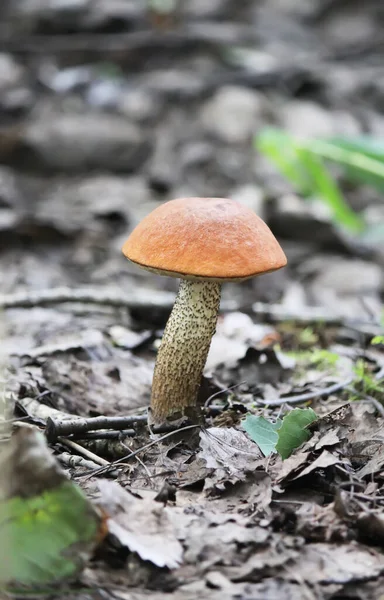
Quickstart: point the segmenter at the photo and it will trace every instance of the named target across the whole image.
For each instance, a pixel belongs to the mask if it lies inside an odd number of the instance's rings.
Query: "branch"
[[[112,417],[102,416],[87,418],[76,417],[63,419],[58,416],[52,415],[47,420],[46,435],[48,440],[52,442],[60,436],[67,436],[73,434],[79,435],[86,432],[93,431],[111,429],[109,430],[120,431],[124,430],[130,426],[139,423],[147,423],[147,415],[137,415],[122,417]]]
[[[284,404],[299,403],[314,399],[318,397],[327,396],[336,392],[342,390],[352,383],[353,378],[349,378],[349,379],[332,385],[326,388],[319,389],[312,392],[305,393],[293,396],[281,397],[275,400],[255,399],[256,403],[265,406],[280,406]]]
[[[111,307],[134,309],[138,308],[149,309],[171,309],[176,295],[170,292],[140,289],[134,292],[120,291],[103,291],[91,288],[75,289],[61,287],[57,288],[36,291],[22,292],[6,295],[0,295],[0,309],[23,308],[29,308],[54,304],[69,303],[77,302],[113,306]]]

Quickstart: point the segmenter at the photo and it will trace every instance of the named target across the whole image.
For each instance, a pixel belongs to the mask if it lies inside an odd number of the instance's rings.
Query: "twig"
[[[6,295],[0,295],[0,309],[27,308],[65,303],[83,303],[108,306],[119,308],[151,310],[155,309],[170,311],[174,305],[175,293],[157,290],[155,294],[150,289],[139,289],[135,291],[127,291],[111,290],[106,292],[98,288],[88,288],[74,289],[61,287],[51,289],[17,293]],[[317,323],[321,322],[327,325],[344,326],[353,328],[357,326],[367,326],[371,327],[377,324],[356,319],[345,319],[341,316],[325,312],[321,307],[307,307],[298,313],[289,313],[283,305],[262,303],[256,303],[251,306],[249,302],[240,303],[233,301],[222,301],[221,306],[221,312],[237,310],[252,312],[256,315],[272,322],[279,322],[292,321],[300,323]]]
[[[204,405],[204,408],[210,408],[210,405],[213,399],[240,386],[247,382],[243,381],[239,383],[223,389],[216,392],[210,396],[209,396]]]
[[[34,348],[23,350],[17,350],[11,353],[11,356],[25,357],[35,359],[44,356],[46,357],[61,353],[65,353],[73,351],[86,349],[90,353],[98,348],[102,348],[105,343],[102,333],[98,331],[87,330],[82,332],[71,340],[52,344],[44,344]],[[51,393],[48,389],[46,393]]]
[[[58,455],[57,454],[57,459],[63,464],[71,468],[77,468],[79,467],[89,469],[93,469],[98,468],[98,464],[93,461],[88,460],[81,456],[77,455],[70,454],[69,452],[64,452]]]
[[[31,308],[33,307],[72,302],[78,302],[112,306],[118,308],[125,307],[131,309],[141,308],[144,309],[171,309],[176,295],[170,292],[156,290],[156,294],[151,290],[142,289],[134,291],[111,291],[105,292],[99,289],[86,288],[76,289],[61,287],[52,289],[24,292],[20,292],[8,295],[0,295],[0,309],[21,308]]]
[[[82,446],[70,440],[60,437],[56,440],[67,446],[79,454],[96,463],[104,467],[108,466],[109,467],[111,463],[104,459],[98,456],[92,452],[82,447]]]
[[[100,430],[109,430],[119,431],[138,423],[144,423],[148,420],[146,415],[135,415],[123,417],[112,417],[102,416],[87,418],[74,417],[69,419],[67,418],[63,419],[55,416],[47,418],[47,426],[46,433],[47,437],[50,442],[54,441],[59,436],[67,436],[73,434],[79,435],[86,432]]]
[[[275,400],[271,400],[255,399],[256,403],[265,406],[280,406],[286,403],[298,403],[314,399],[323,396],[332,394],[345,388],[354,380],[350,377],[349,379],[339,383],[331,385],[327,388],[323,388],[315,391],[301,394],[293,396],[281,397]]]
[[[215,50],[219,45],[237,42],[239,38],[243,40],[247,38],[254,39],[254,28],[241,26],[230,30],[218,26],[211,22],[208,27],[206,23],[197,23],[178,31],[163,32],[159,33],[152,30],[129,33],[111,34],[106,33],[76,34],[33,35],[18,38],[9,36],[0,41],[0,49],[10,52],[44,53],[72,52],[76,53],[81,52],[101,54],[122,51],[129,57],[130,53],[147,51],[150,49],[154,52],[166,49],[182,49],[188,46],[204,45]]]
[[[71,418],[71,415],[41,403],[35,398],[25,397],[17,400],[17,404],[21,406],[28,414],[32,418],[39,419],[45,422],[50,418],[63,420]]]
[[[103,467],[86,475],[85,480],[93,476],[108,472],[109,469],[114,467],[134,457],[143,451],[157,444],[167,438],[177,433],[193,429],[200,428],[200,425],[189,425],[176,430],[165,434],[159,438],[150,442],[149,443],[121,458],[114,461],[110,463],[108,467]]]
[[[125,429],[127,430],[111,431],[93,431],[76,434],[72,435],[70,439],[79,440],[89,441],[102,440],[119,440],[126,437],[133,437],[136,435],[136,431],[133,429]]]
[[[345,388],[351,393],[360,398],[363,398],[362,402],[364,402],[371,403],[376,409],[379,414],[383,417],[384,417],[384,406],[375,398],[369,395],[362,391],[359,391],[352,387],[348,388],[349,387]]]

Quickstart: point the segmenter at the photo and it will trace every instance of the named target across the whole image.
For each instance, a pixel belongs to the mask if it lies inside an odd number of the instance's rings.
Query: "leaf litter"
[[[136,272],[117,255],[127,228],[160,201],[187,187],[202,195],[241,193],[241,184],[255,178],[248,170],[249,146],[236,148],[207,137],[198,117],[189,120],[190,104],[173,106],[164,89],[157,89],[159,107],[170,102],[171,118],[162,112],[160,128],[152,106],[150,126],[137,127],[138,148],[150,130],[146,165],[138,165],[134,176],[109,174],[110,160],[105,166],[105,175],[88,173],[89,164],[98,164],[103,156],[79,156],[77,177],[48,170],[61,165],[60,154],[70,147],[74,157],[78,143],[58,141],[58,156],[49,144],[28,149],[35,162],[43,152],[46,171],[30,162],[33,173],[24,175],[25,160],[7,155],[7,136],[0,148],[10,169],[1,167],[1,239],[2,329],[2,404],[8,404],[0,431],[4,458],[11,447],[20,459],[24,456],[22,435],[36,451],[35,460],[22,466],[10,497],[16,527],[26,536],[23,515],[29,523],[37,510],[51,533],[42,543],[35,543],[44,530],[30,530],[27,538],[45,564],[47,579],[76,582],[62,597],[173,600],[240,598],[249,600],[380,599],[384,588],[383,522],[384,504],[384,436],[383,432],[384,362],[376,310],[382,287],[376,280],[382,264],[327,222],[308,218],[312,208],[285,188],[277,197],[260,160],[255,169],[272,202],[251,207],[269,213],[272,228],[283,233],[291,271],[224,291],[223,308],[207,362],[200,399],[204,407],[205,425],[190,435],[148,431],[140,419],[127,431],[108,427],[55,437],[48,450],[41,440],[48,421],[95,417],[146,416],[156,348],[173,300],[174,283]],[[36,55],[36,113],[41,124],[40,104],[52,121],[61,109],[69,112],[87,102],[90,82],[69,97],[46,97],[41,82],[60,69],[53,45],[49,68]],[[323,97],[334,94],[332,81],[322,81],[330,70],[338,81],[337,66],[322,63],[320,77],[313,66],[311,77],[294,69],[294,91],[286,77],[276,83],[276,73],[266,73],[293,103],[306,104],[305,91],[321,84]],[[175,181],[153,174],[152,142],[165,135],[163,121],[172,146],[180,148],[180,160],[172,161]],[[261,104],[270,99],[270,117],[279,123],[281,101],[259,93],[253,64],[250,90]],[[38,576],[28,563],[36,557],[28,551],[12,577],[22,583],[32,584]],[[275,207],[293,200],[301,206],[287,228],[287,213]],[[145,124],[146,117],[139,114],[147,103],[140,101],[126,119]],[[218,63],[202,49],[197,62],[207,71]],[[147,79],[153,77],[150,42],[143,55]],[[337,279],[345,271],[346,293],[327,267],[335,262]],[[22,122],[14,144],[29,145]],[[133,86],[146,97],[147,89],[132,75]],[[204,164],[204,174],[197,176],[192,161]],[[274,58],[268,45],[262,71]],[[92,13],[89,22],[102,24],[103,15]],[[284,423],[289,426],[284,442],[278,438]],[[186,60],[176,47],[174,57],[180,65]],[[300,424],[297,414],[317,416]],[[204,90],[200,105],[212,100]],[[247,62],[239,75],[247,79]],[[247,37],[237,30],[237,43]],[[243,27],[236,19],[226,26]],[[3,444],[13,430],[11,445]],[[364,131],[372,115],[366,113]],[[185,65],[190,80],[191,63]],[[50,477],[43,477],[47,464]]]

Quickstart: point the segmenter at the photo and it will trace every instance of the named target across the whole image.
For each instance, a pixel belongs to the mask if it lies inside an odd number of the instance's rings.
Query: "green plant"
[[[270,159],[293,185],[300,194],[309,199],[316,197],[321,199],[329,207],[335,223],[355,233],[363,233],[365,226],[364,220],[355,212],[348,205],[339,186],[327,167],[326,163],[337,164],[342,170],[345,177],[354,182],[372,185],[377,188],[380,192],[384,192],[384,141],[365,136],[350,138],[333,138],[328,140],[312,139],[302,139],[275,128],[265,128],[255,139],[256,148]]]
[[[380,399],[384,397],[384,384],[382,380],[376,379],[374,375],[368,367],[364,359],[359,359],[356,363],[354,371],[355,371],[356,377],[354,384],[355,386],[358,385],[362,392],[368,395],[378,396]]]
[[[242,421],[242,427],[259,447],[263,454],[267,456],[274,452],[279,453],[283,460],[289,457],[297,448],[311,437],[311,433],[308,429],[309,425],[317,420],[317,414],[310,408],[296,408],[286,414],[283,419],[277,419],[274,423],[261,416],[249,415]]]

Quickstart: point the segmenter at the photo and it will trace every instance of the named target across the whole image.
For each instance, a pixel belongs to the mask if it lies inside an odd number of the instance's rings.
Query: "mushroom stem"
[[[151,408],[153,421],[157,424],[164,422],[168,418],[174,419],[186,415],[194,421],[198,420],[197,396],[212,337],[215,332],[220,302],[221,290],[221,283],[209,281],[194,281],[182,279],[172,312],[167,323],[159,350],[155,367],[152,387]]]

